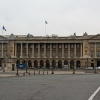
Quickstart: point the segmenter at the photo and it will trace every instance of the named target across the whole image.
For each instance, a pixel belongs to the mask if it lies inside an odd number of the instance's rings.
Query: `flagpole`
[[[45,37],[46,35],[46,22],[45,24]]]
[[[3,35],[3,26],[2,28],[2,37]]]

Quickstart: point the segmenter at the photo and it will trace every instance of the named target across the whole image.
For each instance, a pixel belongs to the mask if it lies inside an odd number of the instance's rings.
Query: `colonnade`
[[[50,54],[49,58],[53,58],[53,45],[55,45],[55,54],[56,54],[55,58],[59,58],[58,56],[59,50],[59,46],[58,48],[59,44],[55,43],[55,44],[50,43],[49,46],[50,46],[49,50],[49,54]],[[67,50],[68,56],[66,57],[70,58],[71,56],[71,45],[75,46],[73,47],[74,53],[73,57],[76,57],[76,43],[71,44],[69,43],[65,45],[67,45]],[[61,58],[66,58],[65,55],[65,50],[66,48],[64,43],[62,43],[61,46],[61,53],[62,51],[61,55],[62,57]],[[46,57],[47,53],[47,44],[46,43],[43,44],[44,46],[43,50],[44,48],[43,58],[46,58],[47,56]],[[35,58],[35,45],[34,47],[35,43],[33,43],[32,45],[31,43],[32,50],[32,54],[31,58]],[[38,43],[38,44],[37,48],[38,46],[37,50],[38,54],[37,52],[38,55],[37,58],[41,58],[40,54],[41,52],[41,46],[40,45],[42,44]],[[25,57],[21,54],[24,54],[22,53],[23,51],[23,43],[20,43],[20,58],[21,58]],[[29,50],[29,43],[26,43],[26,55],[27,59],[30,51]],[[78,57],[82,57],[83,55],[82,51],[84,50],[82,50],[83,46],[80,42],[79,46],[80,44],[80,56]],[[16,42],[15,45],[15,54],[14,54],[16,58],[17,54],[17,48],[18,46]]]

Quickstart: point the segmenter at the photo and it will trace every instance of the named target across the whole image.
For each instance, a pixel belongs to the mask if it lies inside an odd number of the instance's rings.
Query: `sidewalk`
[[[38,75],[51,75],[52,74],[52,70],[47,70],[49,71],[46,70],[43,72],[42,68],[39,73],[39,70],[35,70],[35,73],[34,70],[29,70],[27,71],[28,73],[27,72],[26,74],[26,70],[19,70],[18,73],[20,75],[16,75],[17,71],[14,71],[2,72],[2,70],[0,70],[0,78],[2,78],[15,77],[22,76],[35,75],[33,74]],[[66,70],[68,71],[62,70],[55,70],[57,71],[53,71],[54,75],[72,75],[73,74],[73,70]],[[74,74],[79,75],[91,74],[95,74],[93,73],[85,73],[87,72],[80,70],[82,71],[79,70],[74,72],[76,73]]]

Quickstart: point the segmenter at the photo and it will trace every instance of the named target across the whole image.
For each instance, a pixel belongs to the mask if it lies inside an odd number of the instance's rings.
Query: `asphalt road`
[[[90,97],[96,90],[100,85],[100,74],[86,74],[84,75],[35,75],[19,77],[5,78],[0,78],[0,100],[88,100]],[[96,95],[93,100],[100,100],[100,90]]]

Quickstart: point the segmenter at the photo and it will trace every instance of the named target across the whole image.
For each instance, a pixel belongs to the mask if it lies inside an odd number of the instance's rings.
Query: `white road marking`
[[[88,100],[93,100],[94,96],[97,94],[100,89],[100,85],[97,90],[92,94]]]

